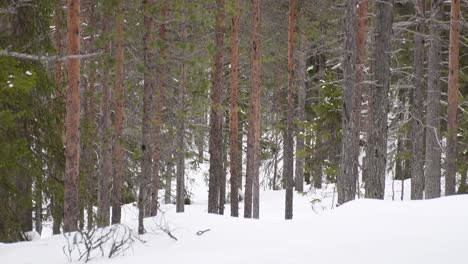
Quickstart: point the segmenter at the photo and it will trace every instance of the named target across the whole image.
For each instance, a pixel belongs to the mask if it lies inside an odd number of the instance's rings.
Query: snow
[[[137,242],[122,256],[109,259],[102,257],[95,258],[90,263],[111,263],[124,264],[147,263],[169,263],[173,264],[192,263],[269,263],[373,263],[426,263],[463,263],[468,245],[468,195],[462,195],[422,201],[391,201],[392,196],[400,200],[400,181],[395,182],[393,195],[391,181],[387,186],[386,201],[360,199],[335,208],[336,195],[334,185],[325,185],[322,190],[312,190],[304,194],[294,194],[294,220],[284,221],[284,191],[262,191],[260,195],[260,220],[229,217],[230,209],[228,204],[225,210],[226,216],[207,214],[207,190],[205,180],[206,167],[202,171],[189,176],[196,181],[192,189],[194,204],[186,206],[186,212],[177,214],[174,205],[162,205],[162,212],[157,217],[145,219],[146,234],[141,237],[146,243]],[[12,244],[0,244],[0,263],[18,263],[51,264],[68,263],[63,251],[66,241],[63,235],[47,237],[43,235],[42,239]],[[137,226],[137,210],[133,204],[123,206],[123,223],[135,230]],[[178,240],[171,239],[161,228],[169,230]],[[405,181],[405,190],[409,190],[409,181]],[[201,235],[196,235],[200,231],[207,231]]]

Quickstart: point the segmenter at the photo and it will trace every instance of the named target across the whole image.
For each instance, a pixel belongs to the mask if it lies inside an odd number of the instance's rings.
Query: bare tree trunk
[[[239,213],[239,200],[238,198],[239,182],[238,163],[240,162],[238,159],[238,107],[238,70],[239,28],[239,0],[233,0],[232,3],[233,14],[232,21],[231,50],[231,98],[230,111],[231,115],[230,124],[230,174],[231,194],[230,198],[231,210],[231,216],[238,217]]]
[[[123,1],[119,0],[117,4],[116,24],[117,34],[116,38],[117,42],[116,59],[116,68],[115,93],[115,120],[114,127],[115,125],[114,152],[114,173],[112,193],[112,224],[120,223],[121,219],[122,189],[123,159],[124,161],[122,142],[122,129],[124,114],[124,96],[123,92],[124,72],[124,15]]]
[[[298,92],[297,96],[298,100],[298,109],[297,116],[298,124],[296,134],[296,156],[295,179],[295,189],[299,192],[303,192],[304,179],[305,149],[305,142],[304,138],[305,134],[304,123],[306,120],[305,112],[306,96],[306,76],[307,70],[306,66],[307,62],[307,38],[304,32],[301,32],[299,37],[300,41],[300,46],[298,52]]]
[[[104,3],[103,30],[102,34],[106,40],[103,51],[104,55],[102,60],[102,64],[104,67],[102,70],[102,113],[101,125],[102,157],[101,172],[99,176],[98,192],[99,196],[98,203],[98,226],[101,227],[108,226],[110,221],[110,196],[112,173],[112,134],[111,107],[111,89],[110,72],[107,68],[111,67],[105,60],[111,56],[111,49],[112,43],[110,39],[111,31],[110,25],[111,13],[111,7],[110,3]]]
[[[79,213],[78,192],[79,167],[80,159],[80,136],[79,132],[80,120],[80,94],[79,90],[80,82],[80,58],[68,58],[68,85],[66,109],[65,128],[65,146],[66,144],[65,155],[66,159],[65,166],[65,181],[64,204],[64,232],[70,232],[78,230]],[[67,55],[80,55],[80,0],[68,0],[67,10],[68,14],[67,19]]]
[[[356,124],[353,118],[355,106],[356,80],[356,65],[358,52],[357,47],[357,31],[358,27],[357,12],[357,0],[346,1],[345,20],[345,43],[343,63],[344,81],[343,109],[342,120],[343,125],[342,148],[342,154],[339,174],[337,178],[338,202],[339,205],[354,199],[356,194],[355,163],[356,159],[355,157],[356,153],[355,148]]]
[[[417,21],[415,37],[414,64],[414,89],[412,94],[411,121],[411,142],[412,146],[411,165],[411,200],[418,200],[423,199],[424,183],[424,125],[423,121],[424,83],[424,36],[425,14],[425,0],[417,0],[416,5],[416,11]]]
[[[185,62],[182,62],[181,69],[181,81],[178,88],[178,110],[177,112],[181,115],[177,115],[176,137],[176,152],[175,150],[176,166],[177,170],[176,175],[176,212],[184,212],[185,196],[185,102],[187,79],[186,73],[187,71]],[[182,40],[187,42],[187,26],[186,21],[184,16],[182,26]]]
[[[358,19],[357,52],[356,70],[355,91],[354,98],[353,121],[355,124],[354,136],[353,137],[355,141],[354,145],[356,153],[355,154],[353,164],[353,171],[356,182],[357,189],[359,187],[359,167],[360,145],[361,122],[362,102],[362,98],[363,92],[365,85],[365,77],[364,73],[366,54],[367,26],[368,0],[360,0],[358,8]],[[358,196],[359,194],[359,189],[358,190]]]
[[[457,131],[458,123],[457,125],[458,91],[458,81],[459,59],[459,45],[460,23],[460,0],[451,0],[450,42],[449,51],[449,65],[448,88],[448,110],[447,121],[448,128],[446,164],[446,172],[445,195],[451,195],[455,194],[456,175],[457,167],[456,169],[457,146]]]
[[[428,91],[426,105],[426,141],[425,174],[425,198],[428,199],[440,197],[441,185],[440,187],[441,173],[441,148],[440,119],[440,106],[441,88],[440,84],[441,70],[441,22],[443,15],[443,0],[431,0],[431,7],[430,36],[430,44],[428,56]]]
[[[213,76],[213,86],[211,94],[211,104],[212,102],[210,118],[210,140],[209,144],[210,160],[209,183],[208,213],[218,213],[219,195],[219,183],[223,173],[223,160],[222,156],[223,150],[223,132],[222,128],[223,118],[222,102],[223,94],[223,75],[224,53],[225,17],[225,0],[216,0],[216,16],[215,39],[216,49],[215,62]]]
[[[155,128],[154,135],[154,145],[153,154],[151,195],[150,216],[157,216],[158,206],[158,194],[160,182],[161,145],[161,132],[163,109],[165,93],[165,88],[166,82],[165,77],[166,67],[166,36],[167,4],[167,0],[162,0],[161,17],[162,24],[161,22],[159,29],[160,53],[160,60],[158,70],[158,82],[156,94]]]
[[[143,38],[144,46],[144,63],[145,67],[144,76],[144,87],[143,110],[143,130],[141,150],[142,150],[142,170],[139,181],[139,194],[138,199],[139,219],[138,230],[139,234],[145,233],[143,221],[145,214],[145,209],[147,186],[151,178],[151,158],[152,154],[151,149],[151,123],[152,99],[152,95],[154,91],[154,82],[153,78],[154,70],[154,60],[153,37],[155,22],[151,12],[152,6],[155,4],[153,0],[142,0],[145,30],[145,34]]]
[[[294,126],[293,122],[294,116],[294,84],[295,62],[294,58],[295,38],[296,0],[289,0],[289,19],[288,42],[288,100],[287,123],[286,136],[285,138],[286,142],[283,157],[284,155],[283,164],[283,177],[286,182],[285,205],[285,219],[292,219],[293,215],[293,198],[294,178],[293,174],[294,156]]]
[[[245,191],[244,212],[244,217],[249,218],[253,217],[258,219],[259,215],[259,187],[260,145],[260,95],[261,91],[260,82],[261,65],[260,58],[260,4],[261,0],[253,0],[253,22],[251,56],[251,86],[249,98],[248,128],[247,143],[247,165]]]
[[[371,95],[372,101],[371,105],[372,119],[372,128],[369,135],[369,142],[367,142],[368,164],[368,172],[366,180],[366,198],[380,199],[384,198],[387,157],[387,131],[388,133],[387,121],[388,103],[389,105],[388,95],[390,83],[390,43],[392,31],[392,18],[393,0],[383,0],[375,3],[376,7],[375,47],[374,53],[375,73],[375,81],[371,87]]]

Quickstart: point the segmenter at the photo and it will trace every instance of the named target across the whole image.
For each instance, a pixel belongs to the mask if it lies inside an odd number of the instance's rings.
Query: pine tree
[[[457,120],[458,96],[458,82],[459,60],[459,45],[460,23],[460,0],[451,0],[450,40],[449,49],[449,65],[448,88],[448,106],[447,123],[448,127],[446,163],[446,172],[445,195],[451,195],[455,194],[456,174],[457,170],[456,166],[457,150],[457,130],[458,125]]]
[[[64,213],[64,232],[69,232],[76,231],[78,227],[79,214],[78,197],[79,164],[80,160],[80,136],[79,132],[80,116],[80,94],[79,90],[80,82],[80,58],[68,58],[68,82],[65,125],[65,143],[66,147],[65,180]],[[80,0],[68,0],[67,10],[68,14],[67,19],[67,55],[80,55]]]

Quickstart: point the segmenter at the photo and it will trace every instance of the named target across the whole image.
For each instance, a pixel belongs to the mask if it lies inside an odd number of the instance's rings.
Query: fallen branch
[[[34,55],[23,53],[14,52],[6,50],[0,50],[0,56],[11,57],[19,59],[48,62],[49,61],[54,61],[58,60],[60,61],[64,61],[68,59],[85,59],[100,55],[103,53],[101,52],[87,54],[73,55],[61,56],[63,57],[55,56],[48,56]]]

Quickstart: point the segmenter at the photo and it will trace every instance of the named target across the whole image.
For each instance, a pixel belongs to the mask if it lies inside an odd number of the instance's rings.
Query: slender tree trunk
[[[375,73],[375,81],[371,87],[371,95],[372,101],[371,105],[372,119],[372,128],[369,135],[369,140],[366,151],[369,155],[367,167],[368,167],[368,174],[366,180],[366,198],[380,199],[384,198],[387,157],[387,115],[389,102],[388,97],[390,82],[390,45],[392,30],[392,18],[393,0],[383,0],[375,3],[376,7],[375,47],[374,53]]]
[[[247,145],[247,165],[245,191],[244,212],[244,217],[247,218],[259,218],[259,181],[260,151],[260,97],[261,93],[260,80],[261,67],[260,56],[260,6],[261,0],[253,0],[253,22],[251,56],[251,85],[249,99],[248,126]]]
[[[304,138],[305,134],[304,123],[306,120],[305,112],[306,96],[306,76],[307,70],[306,66],[307,62],[307,38],[305,33],[301,32],[299,37],[300,41],[300,46],[298,52],[298,92],[297,96],[298,102],[298,109],[297,116],[298,122],[296,136],[296,156],[295,179],[295,189],[299,192],[303,192],[304,179],[305,149],[305,142]]]
[[[179,115],[177,115],[176,144],[176,166],[177,170],[176,179],[176,212],[184,212],[185,196],[185,99],[186,95],[187,75],[187,67],[185,63],[186,62],[182,62],[181,69],[181,81],[178,87],[178,111]],[[187,23],[184,16],[182,26],[182,40],[187,41]]]
[[[430,41],[428,57],[428,91],[426,105],[426,141],[425,174],[425,198],[428,199],[440,197],[441,185],[440,187],[441,173],[441,145],[442,140],[440,132],[440,107],[441,87],[440,83],[441,71],[441,21],[443,17],[443,0],[432,0],[431,2]]]
[[[412,94],[411,121],[411,142],[412,146],[411,165],[411,200],[418,200],[423,199],[424,183],[424,127],[423,118],[424,86],[424,36],[425,14],[425,0],[417,0],[416,5],[416,11],[417,21],[415,37],[414,63],[414,73],[413,77],[414,89]]]
[[[355,107],[356,81],[356,65],[358,52],[357,47],[357,31],[358,27],[357,10],[357,0],[346,1],[345,20],[345,45],[343,62],[344,82],[343,108],[342,121],[343,125],[342,148],[342,152],[340,168],[340,172],[337,179],[338,199],[338,204],[340,205],[355,198],[356,191],[355,166],[356,156],[355,145],[356,127],[355,119],[353,119]]]
[[[68,58],[68,85],[65,124],[65,143],[66,147],[65,152],[65,181],[64,204],[64,232],[70,232],[78,230],[79,213],[78,192],[79,167],[80,157],[80,136],[79,132],[80,118],[80,94],[79,90],[80,82],[80,58]],[[67,55],[80,55],[80,0],[68,0],[67,10],[68,14],[67,19]]]
[[[121,219],[122,189],[123,162],[124,160],[122,142],[122,129],[124,114],[124,96],[123,92],[124,72],[124,15],[123,0],[119,0],[117,4],[116,24],[117,34],[116,38],[117,42],[116,59],[116,68],[115,93],[115,116],[114,127],[115,131],[114,146],[114,173],[112,193],[112,224],[120,223]]]
[[[151,203],[150,216],[157,216],[158,204],[158,194],[160,182],[160,177],[161,143],[161,132],[163,109],[165,93],[165,89],[166,55],[166,31],[167,9],[167,0],[162,0],[161,17],[162,22],[159,28],[160,54],[160,61],[158,69],[159,76],[158,77],[158,82],[156,96],[155,128],[154,135],[155,139],[154,142],[152,176]]]
[[[239,0],[233,0],[232,3],[233,12],[232,23],[231,48],[231,98],[230,111],[231,115],[230,124],[230,174],[231,194],[230,198],[231,210],[231,216],[238,217],[239,213],[239,204],[238,193],[239,187],[238,158],[238,106],[238,70],[239,28]]]
[[[293,215],[293,196],[294,180],[293,176],[294,154],[294,126],[293,122],[294,116],[294,84],[295,62],[294,58],[295,38],[296,0],[289,0],[289,15],[288,50],[288,100],[287,123],[286,136],[285,138],[286,142],[284,152],[283,178],[284,178],[286,182],[285,205],[285,219],[292,219]],[[303,185],[303,179],[302,183],[301,190]]]
[[[210,160],[209,184],[208,213],[218,213],[220,179],[223,173],[223,160],[222,156],[223,140],[222,126],[223,118],[222,102],[223,94],[223,75],[224,53],[225,17],[225,0],[216,0],[216,21],[215,34],[216,54],[214,60],[215,62],[213,76],[213,86],[211,94],[211,104],[212,102],[210,118],[210,140],[209,144]]]
[[[104,68],[102,70],[102,110],[101,132],[102,150],[101,154],[102,158],[101,171],[99,175],[98,188],[99,186],[98,213],[98,226],[101,227],[108,226],[110,221],[110,210],[112,170],[112,134],[111,107],[111,87],[110,72],[107,68],[111,67],[105,59],[111,57],[111,48],[112,44],[110,39],[111,31],[110,21],[111,17],[111,3],[104,3],[103,29],[102,33],[105,40],[105,44],[103,50],[103,55],[102,64]]]
[[[165,186],[165,191],[164,200],[165,204],[169,204],[171,203],[172,195],[171,197],[172,185],[172,177],[174,173],[173,164],[173,158],[171,154],[167,163],[166,173]]]
[[[449,49],[449,65],[448,88],[448,111],[447,120],[448,129],[446,163],[446,172],[445,195],[451,195],[455,194],[456,175],[457,167],[456,169],[457,147],[457,117],[458,99],[457,101],[458,93],[458,81],[459,59],[459,45],[460,23],[460,0],[451,0],[450,42]]]
[[[361,121],[362,103],[362,97],[365,84],[365,77],[364,72],[366,56],[367,25],[368,0],[360,0],[358,8],[358,25],[357,48],[356,74],[354,99],[353,120],[355,124],[354,135],[354,141],[355,153],[353,159],[353,172],[357,188],[359,188],[359,164],[360,148]],[[359,195],[359,189],[358,190]]]
[[[143,0],[142,2],[143,8],[145,31],[143,38],[144,50],[144,63],[145,67],[144,76],[144,87],[143,110],[143,130],[141,150],[142,150],[142,170],[139,181],[139,194],[138,199],[139,219],[138,230],[139,234],[145,233],[143,221],[145,214],[145,209],[147,186],[151,178],[151,158],[152,154],[151,149],[151,116],[154,87],[154,82],[153,78],[154,70],[154,60],[153,37],[155,22],[151,12],[152,7],[155,3],[154,0]]]
[[[42,175],[38,177],[36,177],[35,191],[34,195],[35,203],[35,229],[37,233],[41,234],[42,232],[42,211],[43,201],[42,192],[43,190]]]

